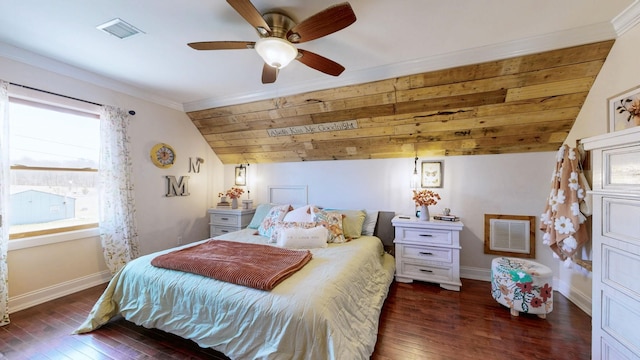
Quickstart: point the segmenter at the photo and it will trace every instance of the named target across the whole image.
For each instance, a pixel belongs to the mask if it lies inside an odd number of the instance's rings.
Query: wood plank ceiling
[[[242,104],[189,112],[188,115],[224,164],[310,161],[321,160],[364,159],[534,152],[557,150],[566,138],[614,42],[614,40],[536,54],[361,84]]]

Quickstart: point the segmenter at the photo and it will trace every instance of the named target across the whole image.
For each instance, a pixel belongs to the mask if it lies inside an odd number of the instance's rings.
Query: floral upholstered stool
[[[503,257],[493,258],[491,273],[492,296],[499,303],[511,309],[511,315],[518,316],[520,312],[534,314],[541,318],[546,318],[546,314],[550,313],[553,308],[552,271],[547,267],[533,261],[517,258]]]

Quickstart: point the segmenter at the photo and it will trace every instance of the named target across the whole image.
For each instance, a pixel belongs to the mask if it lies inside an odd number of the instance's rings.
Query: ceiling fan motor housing
[[[297,24],[288,16],[282,13],[278,12],[269,12],[264,14],[263,13],[263,17],[271,29],[271,35],[267,34],[268,33],[262,34],[258,29],[258,33],[260,37],[276,37],[280,38],[285,39],[287,32]]]
[[[259,41],[209,41],[188,43],[191,48],[198,50],[219,50],[254,49],[264,61],[262,76],[262,82],[266,84],[275,82],[279,70],[284,67],[294,59],[311,68],[332,76],[339,76],[345,69],[342,65],[313,52],[297,48],[297,44],[309,41],[323,37],[345,28],[356,21],[356,16],[348,2],[333,5],[307,18],[300,23],[296,23],[291,17],[279,11],[270,10],[263,14],[259,12],[250,0],[226,0],[258,33]]]

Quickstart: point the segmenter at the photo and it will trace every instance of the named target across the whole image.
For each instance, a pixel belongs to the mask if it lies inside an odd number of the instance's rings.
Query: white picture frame
[[[608,99],[608,126],[609,132],[617,131],[635,127],[640,125],[640,110],[638,110],[639,106],[635,110],[637,115],[629,111],[632,104],[640,105],[640,86],[638,86],[633,88]]]
[[[443,188],[443,167],[444,161],[423,161],[421,167],[421,188]]]

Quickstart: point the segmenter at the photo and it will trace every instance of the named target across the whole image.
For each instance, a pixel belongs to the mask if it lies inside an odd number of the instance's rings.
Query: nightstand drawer
[[[220,214],[214,213],[210,215],[210,220],[211,224],[218,225],[224,225],[238,227],[240,224],[240,214]]]
[[[213,237],[240,230],[236,227],[231,227],[212,225],[210,231],[211,237]]]
[[[449,263],[453,263],[453,250],[449,248],[442,248],[404,244],[400,244],[396,249],[397,255],[405,259],[415,259],[423,261]]]
[[[404,228],[399,229],[401,233],[399,238],[397,237],[396,239],[403,243],[405,242],[420,243],[427,243],[430,245],[452,245],[453,239],[452,241],[451,231],[441,231],[437,230],[427,229],[411,228],[408,227]]]
[[[255,212],[255,209],[224,209],[217,208],[215,209],[208,209],[210,230],[210,238],[231,232],[238,231],[248,226]]]
[[[449,281],[453,279],[453,266],[445,266],[429,265],[402,261],[398,272],[404,276],[407,276],[419,280],[434,282],[445,281]]]

